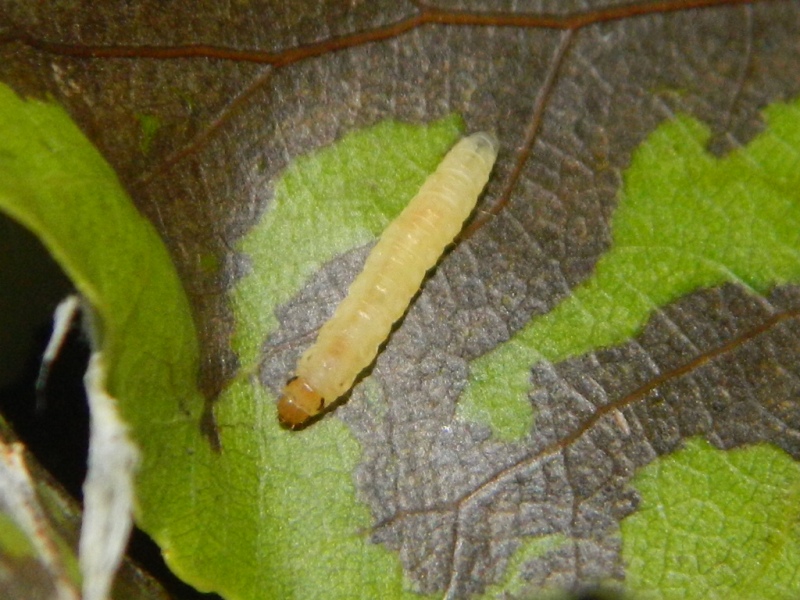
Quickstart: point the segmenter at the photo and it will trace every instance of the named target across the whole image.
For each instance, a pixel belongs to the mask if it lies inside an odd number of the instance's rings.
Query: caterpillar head
[[[321,412],[325,405],[324,398],[304,379],[300,377],[295,377],[289,380],[278,403],[278,416],[282,425],[291,429],[295,429],[304,425],[307,421]]]

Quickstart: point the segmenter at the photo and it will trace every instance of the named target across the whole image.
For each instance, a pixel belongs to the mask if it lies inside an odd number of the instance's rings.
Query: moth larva
[[[461,140],[452,148],[400,215],[389,224],[370,253],[363,268],[332,317],[320,330],[316,342],[300,358],[293,378],[287,384],[278,405],[278,418],[286,427],[297,428],[319,413],[350,389],[359,373],[372,362],[380,345],[388,336],[392,326],[405,312],[411,299],[418,290],[427,271],[433,267],[448,244],[452,242],[474,207],[492,169],[498,150],[498,140],[489,133],[477,133]]]

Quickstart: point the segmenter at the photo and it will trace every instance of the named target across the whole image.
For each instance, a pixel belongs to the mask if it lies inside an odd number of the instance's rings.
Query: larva
[[[287,384],[278,403],[278,418],[286,427],[297,428],[319,413],[350,389],[360,372],[372,363],[380,345],[388,336],[392,326],[404,313],[426,274],[436,263],[447,245],[452,242],[473,209],[487,181],[497,155],[498,141],[493,135],[482,132],[463,138],[449,151],[435,171],[426,180],[416,195],[396,219],[389,224],[370,253],[361,272],[350,286],[347,296],[320,330],[316,342],[299,359],[294,376]]]

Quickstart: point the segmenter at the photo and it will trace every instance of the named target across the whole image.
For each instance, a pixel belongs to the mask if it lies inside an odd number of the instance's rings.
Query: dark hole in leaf
[[[43,326],[37,336],[37,342],[21,376],[10,384],[0,389],[0,410],[29,449],[37,459],[77,500],[82,498],[81,486],[85,477],[88,445],[88,408],[83,386],[83,377],[89,357],[89,347],[81,331],[72,329],[57,360],[53,363],[47,383],[43,409],[37,413],[34,388],[40,360],[51,331],[50,326]],[[220,599],[218,595],[200,593],[179,579],[168,569],[156,544],[142,531],[135,529],[129,542],[128,555],[158,581],[175,600]]]
[[[90,352],[87,340],[77,324],[73,326],[57,358],[51,366],[43,396],[44,402],[37,411],[35,385],[42,355],[52,332],[52,311],[60,300],[72,291],[71,285],[39,242],[26,229],[0,216],[0,249],[4,250],[0,265],[1,311],[0,327],[14,333],[0,338],[0,360],[5,368],[0,379],[0,412],[33,455],[74,498],[81,500],[87,460],[89,431],[89,415],[83,380]],[[135,529],[129,544],[128,555],[162,585],[172,598],[179,600],[220,599],[217,594],[202,594],[180,580],[170,571],[164,562],[159,548],[145,533]],[[30,316],[31,311],[37,311],[36,323]]]

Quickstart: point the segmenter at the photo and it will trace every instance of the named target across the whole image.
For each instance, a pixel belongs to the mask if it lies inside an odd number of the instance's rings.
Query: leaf
[[[194,384],[198,358],[196,341],[186,298],[164,247],[152,227],[138,214],[117,181],[115,174],[60,107],[42,102],[22,100],[4,84],[0,87],[0,207],[36,233],[70,277],[90,305],[89,328],[98,364],[102,359],[108,366],[101,371],[94,367],[89,379],[93,410],[109,410],[113,402],[95,380],[104,379],[106,388],[116,395],[143,451],[151,461],[159,454],[158,438],[142,435],[149,427],[180,423],[175,414],[180,408],[188,412],[194,399],[195,416],[183,416],[183,424],[194,430],[202,403]],[[161,486],[144,472],[138,483],[143,510],[147,512],[147,484]],[[90,473],[90,485],[93,490],[107,483],[98,474]],[[95,517],[96,495],[87,489],[86,501]],[[113,474],[122,477],[123,470],[119,464]],[[122,462],[132,461],[129,448]],[[104,489],[103,497],[110,501],[109,489]],[[123,436],[117,430],[115,444]],[[107,446],[105,459],[112,458]],[[92,459],[98,468],[102,461]]]
[[[800,185],[800,131],[794,126],[800,119],[800,104],[771,106],[765,113],[767,130],[747,145],[720,159],[710,155],[704,149],[711,139],[710,129],[683,115],[659,127],[635,153],[611,223],[613,246],[599,259],[594,274],[554,310],[524,327],[509,341],[472,364],[471,384],[458,408],[463,419],[491,423],[501,439],[521,437],[530,430],[531,406],[526,400],[530,366],[540,360],[556,362],[600,348],[619,344],[641,329],[656,310],[694,291],[731,282],[762,295],[777,285],[800,281],[800,208],[796,191]]]
[[[613,253],[623,180],[638,150],[675,115],[712,131],[701,158],[708,164],[724,160],[768,130],[759,111],[798,94],[797,7],[792,3],[647,4],[559,6],[550,13],[521,13],[500,5],[445,10],[414,4],[346,3],[325,5],[312,18],[306,7],[201,6],[177,2],[167,11],[144,7],[120,16],[118,5],[63,11],[44,3],[13,6],[3,18],[0,77],[38,98],[50,93],[63,103],[116,169],[140,210],[155,224],[172,254],[191,303],[201,342],[201,390],[218,421],[223,454],[213,456],[195,423],[146,428],[174,444],[150,463],[168,484],[151,495],[149,528],[182,574],[200,587],[220,590],[230,597],[332,594],[391,597],[409,589],[449,597],[529,596],[544,588],[578,589],[602,581],[619,588],[628,574],[620,523],[635,512],[642,496],[630,485],[635,472],[702,435],[720,449],[769,442],[797,459],[797,287],[791,282],[754,291],[729,278],[677,291],[637,315],[621,337],[596,339],[557,360],[523,360],[518,397],[528,397],[528,417],[515,403],[502,424],[488,417],[456,418],[476,360],[502,346],[529,322],[544,320],[598,275],[599,262]],[[342,210],[335,225],[348,227],[348,244],[325,238],[307,249],[323,266],[291,274],[292,285],[254,286],[265,257],[251,244],[250,230],[277,214],[281,175],[307,157],[388,120],[429,125],[450,114],[462,115],[466,131],[495,128],[504,147],[491,185],[463,239],[443,260],[347,405],[293,438],[275,427],[272,400],[302,350],[357,272],[373,232],[350,230],[367,217]],[[298,254],[286,245],[307,223],[293,223],[271,247],[274,254]],[[304,475],[289,491],[271,483],[294,471]],[[301,173],[295,181],[309,187],[324,176]],[[332,541],[318,533],[343,529],[352,534]],[[242,315],[255,313],[252,332],[243,327]],[[413,164],[413,155],[376,164]],[[250,519],[263,498],[263,520]],[[663,175],[673,158],[650,172]],[[192,422],[201,410],[190,400]],[[260,401],[248,402],[254,384]],[[319,501],[319,490],[338,490]]]
[[[782,599],[792,596],[800,586],[800,542],[796,529],[800,489],[800,468],[785,452],[765,445],[722,453],[703,440],[690,440],[684,449],[667,458],[659,459],[641,471],[633,481],[643,497],[639,511],[623,521],[622,530],[625,541],[623,552],[629,565],[628,588],[642,598],[669,598],[704,599],[737,597]],[[692,548],[692,553],[675,553],[675,548]]]
[[[0,190],[0,204],[39,234],[101,316],[95,327],[98,345],[109,357],[109,375],[145,457],[137,487],[142,523],[169,553],[174,569],[185,572],[202,588],[204,578],[235,596],[279,595],[291,586],[301,593],[333,585],[330,598],[366,592],[365,581],[373,581],[375,596],[400,591],[401,573],[384,552],[368,546],[359,529],[368,526],[367,513],[357,505],[350,477],[358,450],[341,426],[334,423],[322,428],[330,433],[311,442],[279,429],[270,410],[266,426],[242,436],[239,423],[253,420],[260,405],[270,407],[245,378],[220,400],[219,416],[224,452],[216,456],[200,433],[197,395],[188,376],[196,360],[185,302],[161,246],[146,223],[132,209],[106,165],[58,107],[35,101],[23,102],[7,88],[2,88],[0,130],[8,132],[1,168],[7,187]],[[395,123],[340,148],[361,174],[375,165],[375,139],[394,141],[394,150],[405,145],[407,155],[425,145],[431,150],[415,155],[425,165],[386,163],[382,185],[408,199],[452,142],[458,120],[449,119],[428,132]],[[217,510],[202,528],[186,527],[206,505],[230,506],[233,511]],[[188,451],[201,474],[187,473],[183,461],[168,458]],[[243,318],[252,332],[254,319],[266,309],[250,304]],[[358,568],[360,577],[328,561],[332,554]],[[270,474],[258,494],[250,485],[264,469]],[[243,576],[254,571],[274,574],[266,580],[243,581]],[[108,249],[99,262],[88,249],[96,242]],[[264,557],[258,563],[241,559],[248,548]],[[273,276],[276,264],[267,262],[259,271],[262,278]],[[318,265],[321,259],[301,250],[295,257]],[[333,457],[320,471],[312,458],[321,454]],[[293,567],[312,568],[316,576],[299,578]],[[322,195],[312,193],[306,210],[315,210]],[[360,201],[374,211],[373,188]],[[395,199],[386,210],[398,213],[404,203]],[[279,213],[275,222],[286,231],[287,216]],[[307,498],[301,515],[294,511],[299,498]],[[326,164],[327,156],[308,163],[316,169]],[[373,215],[375,232],[387,218]],[[281,285],[298,286],[299,279],[289,277]],[[242,490],[239,498],[227,498],[230,490]],[[309,555],[322,558],[318,565],[309,564]],[[261,288],[255,287],[254,298],[265,298]],[[347,242],[340,230],[334,230],[337,239]],[[322,231],[311,231],[310,239],[321,237]],[[176,416],[163,418],[163,410],[171,410]],[[218,544],[233,552],[219,554]],[[226,435],[231,419],[233,435]],[[242,460],[249,455],[260,460]]]
[[[263,558],[243,572],[236,559],[229,561],[211,555],[203,557],[217,582],[233,597],[277,597],[292,593],[309,598],[325,588],[327,598],[404,597],[404,583],[399,564],[389,554],[368,542],[369,515],[357,501],[352,477],[359,455],[358,444],[340,422],[327,421],[300,435],[280,428],[275,415],[275,396],[253,376],[262,361],[259,347],[277,328],[276,312],[326,260],[375,238],[389,220],[398,214],[456,139],[460,120],[452,116],[426,128],[390,122],[347,136],[336,145],[300,159],[285,172],[275,186],[274,203],[257,227],[242,239],[242,250],[251,257],[252,271],[237,285],[233,306],[238,325],[234,344],[251,379],[240,379],[217,401],[216,410],[224,457],[235,457],[237,469],[247,469],[250,475],[241,482],[243,492],[231,514],[220,513],[221,519],[210,518],[205,522],[214,538],[224,529],[238,545]],[[198,529],[192,547],[209,548],[208,530]],[[191,569],[199,557],[175,553],[174,562],[185,561]],[[242,585],[241,577],[252,570],[262,575],[251,583]],[[283,361],[276,381],[286,381],[287,365]],[[254,460],[241,460],[257,449]],[[271,344],[283,344],[280,338],[271,337]],[[262,375],[265,383],[276,380]],[[268,350],[274,360],[281,356]],[[257,488],[247,483],[260,481]]]

